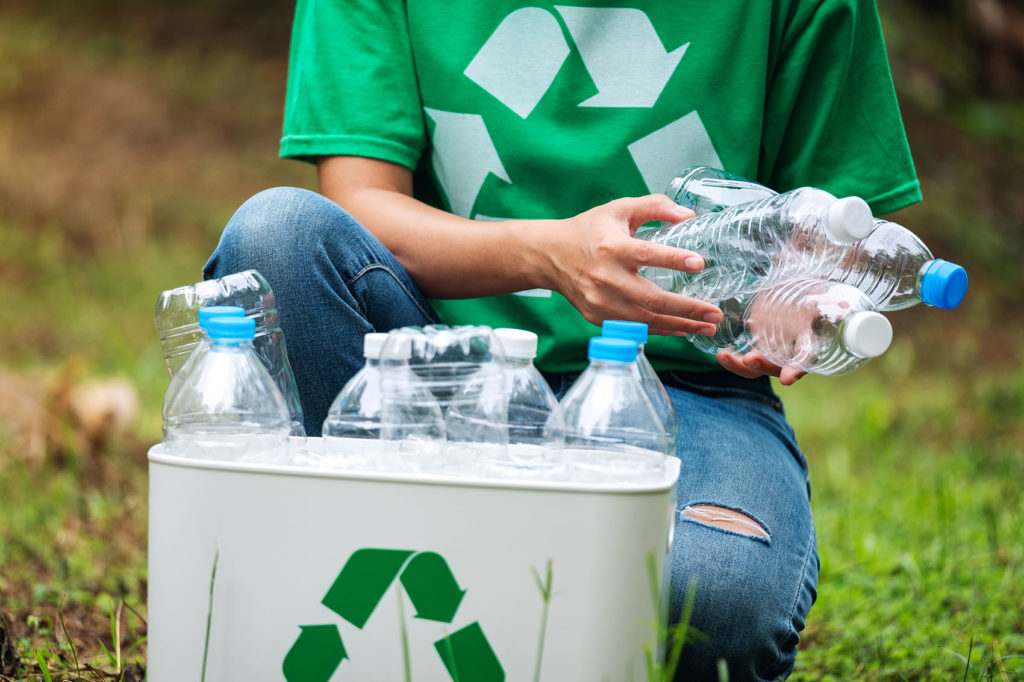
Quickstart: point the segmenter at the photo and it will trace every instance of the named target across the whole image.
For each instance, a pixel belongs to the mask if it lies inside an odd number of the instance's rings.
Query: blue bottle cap
[[[602,336],[606,338],[616,338],[630,340],[640,344],[646,343],[648,338],[648,326],[646,323],[618,320],[605,320],[602,325]]]
[[[207,321],[213,317],[245,317],[245,309],[239,306],[207,306],[200,309],[198,313],[198,324],[201,329],[207,329]]]
[[[255,319],[240,317],[210,317],[207,321],[207,331],[211,339],[246,340],[253,340],[255,336]]]
[[[921,300],[928,305],[944,309],[953,309],[961,303],[965,296],[968,283],[967,273],[963,267],[941,259],[937,259],[930,262],[926,267],[921,280]]]
[[[633,341],[625,339],[602,337],[590,337],[588,348],[588,359],[593,360],[602,360],[622,362],[632,362],[636,360],[639,346]]]

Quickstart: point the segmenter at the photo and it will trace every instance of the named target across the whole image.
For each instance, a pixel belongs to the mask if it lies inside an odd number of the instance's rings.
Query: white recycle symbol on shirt
[[[668,52],[646,13],[638,9],[555,6],[599,93],[579,103],[578,107],[653,108],[691,43],[686,43]],[[525,120],[547,92],[572,50],[555,15],[544,9],[533,7],[517,9],[505,17],[468,65],[463,74]],[[472,208],[488,175],[492,173],[506,182],[511,182],[481,115],[424,108],[434,125],[432,164],[454,214],[471,218]],[[692,165],[722,166],[719,157],[697,111],[692,111],[626,146],[649,192],[661,192],[679,169]]]

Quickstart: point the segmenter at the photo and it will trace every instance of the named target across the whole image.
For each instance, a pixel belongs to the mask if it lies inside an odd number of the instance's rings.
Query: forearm
[[[430,207],[412,197],[412,174],[407,168],[374,159],[340,156],[319,160],[320,192],[343,207],[375,234],[403,264],[424,293],[433,298],[479,297],[536,288],[550,289],[561,294],[589,321],[597,325],[607,319],[626,319],[647,322],[653,334],[712,333],[722,314],[712,305],[665,291],[638,275],[639,267],[647,266],[697,272],[704,264],[695,253],[631,238],[638,226],[651,221],[677,221],[692,217],[692,212],[679,206],[663,195],[619,199],[562,220],[473,221]]]
[[[400,261],[427,296],[438,298],[460,298],[492,295],[539,287],[551,288],[544,275],[551,270],[542,242],[557,231],[557,221],[517,220],[494,222],[469,220],[429,206],[411,196],[411,174],[406,170],[378,161],[348,157],[331,157],[321,161],[320,176],[321,192],[347,210],[374,234]]]
[[[526,289],[551,286],[543,277],[550,269],[538,247],[556,228],[556,221],[519,220],[491,222],[469,220],[429,206],[411,197],[386,189],[367,188],[350,194],[344,206],[385,244],[406,268],[425,294],[435,298],[460,298],[494,295]]]

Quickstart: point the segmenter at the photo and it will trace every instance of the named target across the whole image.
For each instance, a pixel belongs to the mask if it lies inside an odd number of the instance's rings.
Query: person
[[[732,680],[785,678],[792,671],[803,622],[815,598],[819,566],[806,461],[768,377],[791,385],[801,373],[771,365],[757,354],[704,356],[681,336],[712,333],[722,314],[710,304],[663,291],[637,274],[642,265],[696,272],[704,266],[698,254],[633,239],[637,227],[653,221],[679,222],[692,215],[661,193],[677,170],[695,164],[724,168],[782,191],[804,185],[865,198],[877,216],[921,199],[897,103],[875,3],[869,0],[785,0],[731,3],[643,2],[632,8],[466,0],[387,2],[336,0],[298,0],[294,22],[280,155],[317,163],[320,192],[278,187],[253,196],[233,215],[204,271],[209,278],[253,267],[265,275],[275,292],[310,436],[318,434],[330,402],[360,365],[363,334],[437,322],[527,328],[540,336],[537,364],[560,396],[586,364],[586,342],[606,318],[647,322],[653,334],[646,349],[675,405],[679,421],[677,453],[682,460],[673,545],[671,619],[679,619],[688,583],[697,581],[691,624],[704,635],[685,646],[678,677],[713,680],[723,659]]]

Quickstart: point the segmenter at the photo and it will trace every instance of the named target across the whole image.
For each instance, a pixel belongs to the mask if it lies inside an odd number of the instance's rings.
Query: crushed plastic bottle
[[[809,279],[790,281],[760,292],[752,298],[744,314],[746,331],[749,335],[749,345],[771,363],[821,375],[838,375],[853,371],[886,351],[892,341],[892,328],[888,320],[874,309],[872,302],[863,292],[847,284]]]
[[[721,211],[730,207],[776,196],[777,192],[765,186],[729,172],[707,166],[693,166],[683,170],[671,181],[665,193],[678,204],[694,211],[696,216]]]
[[[303,415],[294,376],[288,358],[284,335],[281,329],[273,292],[264,277],[254,269],[161,292],[155,307],[155,321],[169,375],[173,377],[201,340],[202,333],[198,323],[199,310],[204,307],[221,305],[238,306],[243,308],[247,317],[254,319],[256,324],[254,351],[267,368],[284,396],[289,410],[291,422],[291,436],[304,436]]]
[[[868,235],[874,226],[869,206],[859,197],[836,198],[823,190],[805,187],[764,199],[740,205],[640,234],[640,239],[693,251],[704,257],[705,269],[695,274],[660,268],[640,268],[640,274],[667,290],[702,300],[714,302],[755,291],[771,276],[781,280],[789,277],[773,270],[777,264],[784,263],[787,268],[801,268],[808,272],[824,272],[835,266],[844,254],[832,245],[848,245]]]

